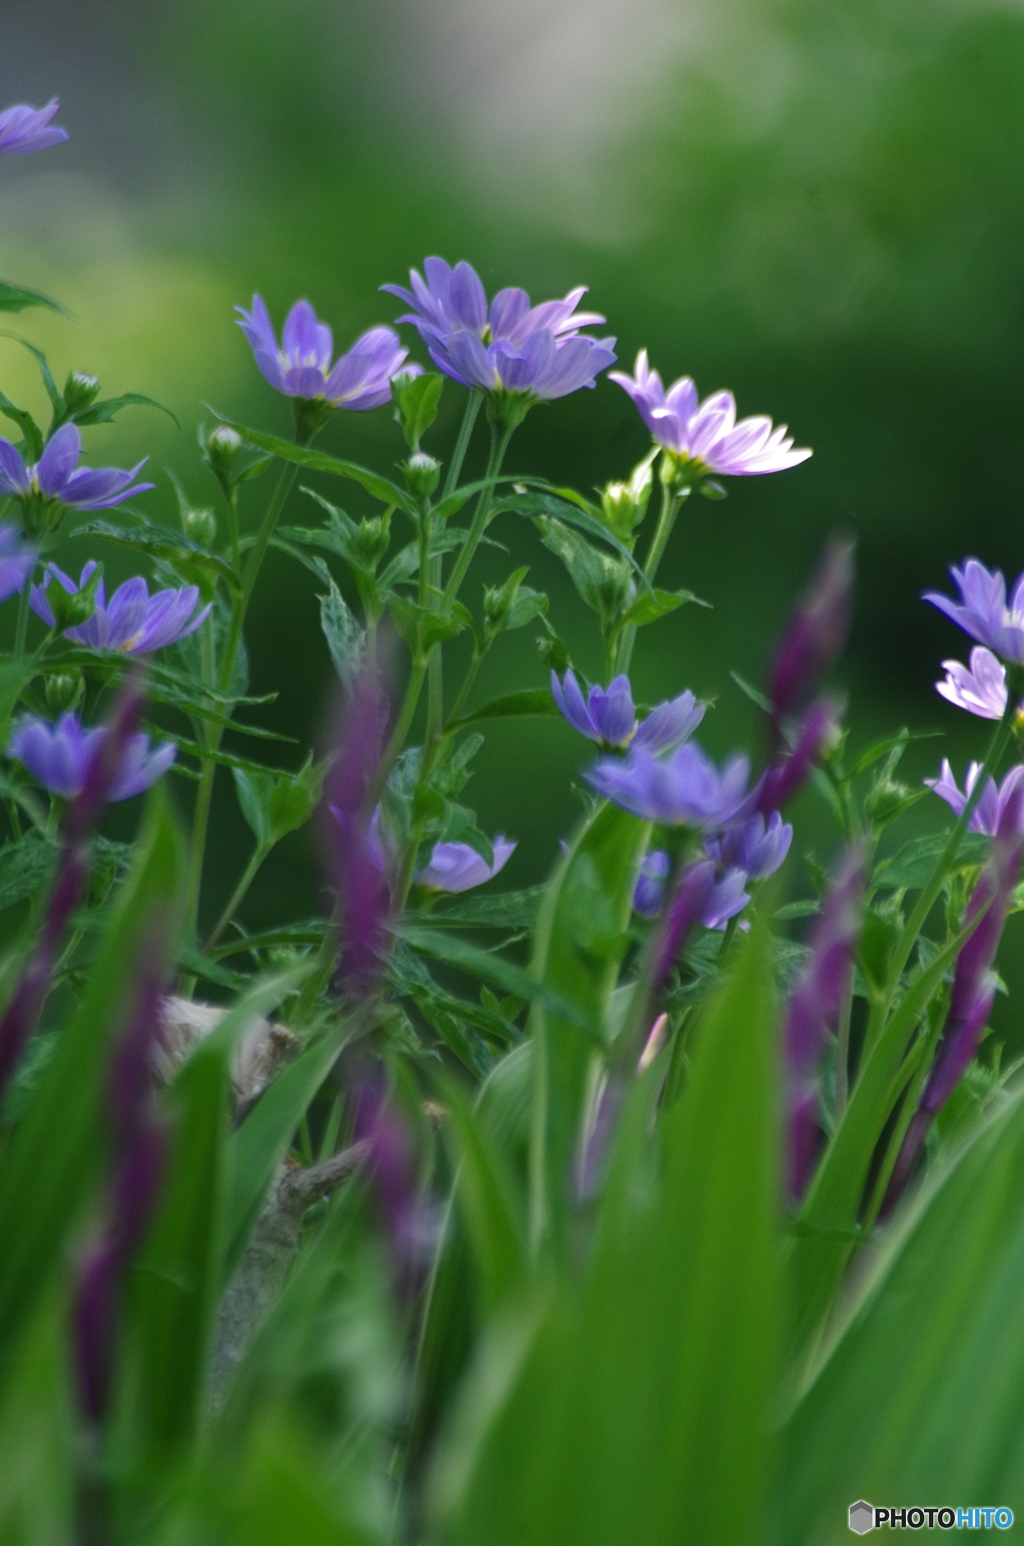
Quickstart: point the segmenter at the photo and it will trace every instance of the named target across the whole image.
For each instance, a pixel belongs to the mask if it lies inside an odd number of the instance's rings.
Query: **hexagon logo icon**
[[[860,1534],[866,1533],[874,1528],[874,1507],[864,1500],[860,1500],[849,1507],[849,1529],[855,1533]]]

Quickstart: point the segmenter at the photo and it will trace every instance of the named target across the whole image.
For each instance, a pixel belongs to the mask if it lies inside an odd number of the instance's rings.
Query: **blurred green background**
[[[167,402],[183,425],[138,410],[90,436],[91,460],[174,467],[197,503],[215,502],[194,441],[204,402],[266,428],[287,431],[288,407],[261,382],[231,310],[260,289],[276,318],[301,294],[333,325],[339,347],[397,310],[376,288],[432,253],[473,261],[489,289],[520,283],[538,300],[587,282],[628,367],[642,344],[667,379],[692,373],[702,393],[729,385],[741,409],[786,421],[814,459],[787,475],[732,481],[726,505],[695,503],[683,514],[663,574],[710,600],[648,629],[637,651],[635,682],[648,702],[687,686],[718,697],[703,738],[719,754],[757,734],[750,707],[728,679],[731,667],[757,681],[772,637],[830,528],[841,525],[860,538],[858,618],[844,672],[858,742],[904,722],[945,732],[906,759],[918,779],[947,751],[958,768],[982,747],[985,727],[943,704],[931,689],[943,656],[966,656],[967,642],[917,598],[969,551],[1014,574],[1022,567],[1019,478],[1024,322],[1024,15],[1016,3],[927,0],[392,0],[8,0],[0,65],[0,101],[42,101],[59,92],[69,145],[0,167],[0,259],[4,276],[58,295],[77,320],[25,313],[15,327],[46,348],[58,370],[90,369],[108,391],[139,390]],[[494,729],[470,787],[485,826],[520,838],[509,882],[539,879],[577,810],[568,784],[586,749],[565,725]],[[307,741],[328,710],[331,677],[310,575],[276,556],[260,581],[250,625],[252,690],[281,693],[265,721]],[[627,473],[647,443],[627,396],[605,380],[595,390],[532,413],[515,441],[510,463],[586,487]],[[494,530],[552,599],[552,615],[585,671],[600,671],[596,634],[554,560],[508,516]],[[300,833],[276,851],[246,910],[251,922],[315,906],[316,844]],[[321,443],[362,462],[392,463],[402,454],[398,430],[386,411],[337,417]],[[208,913],[219,907],[249,843],[226,778],[216,801]],[[543,681],[530,629],[496,648],[480,696]],[[27,355],[0,339],[4,390],[32,404],[42,397]],[[462,404],[452,387],[430,447],[443,456]],[[804,797],[796,848],[821,840],[813,797]],[[491,551],[466,599],[508,563]],[[162,474],[148,508],[172,514],[170,488]],[[296,493],[287,520],[311,524],[314,508]],[[72,539],[62,557],[75,566],[86,554]],[[112,575],[134,569],[106,552]]]

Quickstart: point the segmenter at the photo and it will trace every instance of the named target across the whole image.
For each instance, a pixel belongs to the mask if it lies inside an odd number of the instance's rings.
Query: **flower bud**
[[[242,447],[241,437],[232,429],[225,425],[218,425],[205,437],[204,447],[208,463],[212,471],[220,478],[227,476],[231,471]]]
[[[390,516],[385,516],[365,518],[360,521],[354,543],[355,555],[360,563],[373,572],[386,552],[390,541]]]
[[[68,414],[76,414],[90,407],[98,395],[101,386],[97,377],[87,373],[72,370],[67,379],[63,394]]]
[[[629,484],[621,482],[614,482],[607,484],[601,495],[602,510],[609,528],[620,535],[630,535],[636,520],[636,505]]]
[[[183,526],[186,535],[199,546],[205,549],[211,549],[216,539],[216,519],[213,511],[208,508],[197,509],[191,508],[183,514]]]
[[[78,627],[89,621],[95,611],[97,591],[102,579],[102,565],[98,565],[86,585],[71,593],[66,590],[56,575],[52,575],[45,587],[45,593],[53,615],[55,630],[60,633],[72,627]]]
[[[84,688],[84,680],[80,671],[70,670],[48,674],[45,683],[45,698],[47,706],[53,714],[60,715],[74,709],[80,701]]]
[[[403,468],[407,488],[416,498],[428,498],[436,491],[440,476],[440,463],[428,454],[423,452],[417,452],[408,459]]]

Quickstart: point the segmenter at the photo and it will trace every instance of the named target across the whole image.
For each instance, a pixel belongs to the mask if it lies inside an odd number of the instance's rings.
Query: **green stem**
[[[442,598],[440,610],[444,617],[450,616],[452,606],[489,522],[494,489],[513,430],[492,425],[492,443],[485,476],[485,484],[480,493],[467,538],[460,551]]]
[[[226,495],[229,518],[229,526],[232,556],[232,566],[236,577],[240,576],[240,568],[241,564],[237,500],[237,486],[232,486]]]
[[[843,1003],[837,1033],[835,1072],[835,1093],[834,1097],[835,1115],[837,1122],[844,1112],[847,1103],[848,1091],[849,1063],[853,988],[851,981]]]
[[[414,660],[400,715],[382,758],[367,798],[367,807],[372,807],[379,799],[392,768],[403,748],[418,704],[420,695],[427,672],[427,662],[423,660]]]
[[[447,723],[449,728],[462,712],[481,665],[485,654],[476,648],[461,688],[448,717]]]
[[[255,849],[246,868],[214,929],[207,940],[205,950],[211,949],[217,942],[234,915],[248,891],[257,873],[271,850],[272,845],[258,844]]]
[[[680,509],[686,494],[673,491],[668,485],[662,484],[661,506],[657,524],[643,567],[643,571],[648,581],[653,584]],[[617,657],[614,663],[615,673],[623,673],[628,671],[637,631],[636,625],[631,624],[623,628],[618,642]]]
[[[229,691],[239,648],[246,614],[260,569],[278,520],[297,476],[297,464],[285,462],[246,566],[241,589],[234,597],[228,635],[217,684],[222,694]],[[207,749],[210,755],[203,759],[194,813],[187,886],[185,925],[189,934],[194,935],[197,929],[202,877],[216,767],[215,754],[219,749],[224,727],[212,724],[207,731]],[[297,437],[297,444],[308,444],[311,434]]]
[[[16,625],[15,648],[15,657],[19,661],[24,658],[26,648],[30,598],[33,576],[31,571],[19,596],[19,600]]]
[[[448,499],[457,486],[472,433],[483,399],[483,394],[477,390],[471,390],[466,406],[453,454],[447,473],[441,500]]]

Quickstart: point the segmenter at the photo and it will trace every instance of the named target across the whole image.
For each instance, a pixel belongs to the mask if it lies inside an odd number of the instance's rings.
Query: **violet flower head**
[[[357,1095],[353,1128],[353,1141],[366,1143],[368,1148],[367,1165],[373,1194],[385,1226],[396,1284],[400,1291],[413,1289],[429,1260],[434,1242],[430,1216],[422,1195],[413,1135],[399,1108],[389,1100],[382,1076],[363,1086]]]
[[[614,338],[596,339],[580,330],[606,320],[600,314],[576,312],[586,287],[576,287],[565,298],[531,306],[529,296],[521,289],[509,288],[499,291],[489,305],[481,279],[469,264],[461,261],[453,268],[436,256],[424,262],[425,279],[417,270],[410,270],[410,289],[391,284],[380,287],[412,308],[396,320],[414,325],[438,368],[462,385],[497,394],[512,394],[531,399],[553,400],[594,384],[596,376],[615,361]]]
[[[1024,776],[1024,763],[1010,769],[998,787],[991,777],[987,779],[985,788],[968,824],[969,830],[994,836],[1003,820],[1008,806]],[[960,790],[947,759],[943,759],[938,779],[925,779],[924,783],[951,807],[957,817],[961,816],[981,774],[981,764],[972,761],[967,772],[964,791]]]
[[[620,371],[610,373],[609,379],[616,381],[630,395],[653,438],[675,457],[694,468],[697,476],[707,473],[730,475],[750,475],[777,472],[797,465],[813,455],[810,449],[793,449],[793,440],[787,436],[785,424],[773,429],[772,420],[762,416],[748,418],[737,423],[735,399],[729,391],[716,392],[700,403],[693,381],[687,377],[678,379],[666,392],[658,372],[650,368],[646,349],[638,353],[632,377]]]
[[[59,109],[59,99],[55,97],[40,110],[24,104],[13,105],[0,113],[0,156],[29,154],[55,145],[69,138],[67,131],[51,122]]]
[[[252,347],[257,366],[270,385],[286,396],[302,399],[323,399],[333,407],[360,411],[376,408],[391,398],[390,379],[403,368],[407,353],[392,328],[374,327],[361,336],[349,351],[332,364],[333,339],[330,327],[318,321],[309,301],[301,300],[292,307],[283,327],[280,347],[265,302],[254,293],[251,312],[236,306],[241,319],[238,324]]]
[[[439,842],[434,846],[428,865],[417,873],[415,878],[418,885],[449,893],[457,894],[478,886],[493,878],[506,864],[518,845],[500,834],[493,841],[493,860],[491,864],[467,844],[456,842]]]
[[[992,720],[1000,720],[1005,712],[1007,701],[1006,670],[993,653],[979,644],[970,651],[969,668],[954,659],[941,662],[947,676],[935,686],[940,695],[956,706],[976,716]]]
[[[765,878],[778,871],[788,854],[793,836],[792,825],[783,821],[779,811],[773,811],[767,821],[759,811],[743,822],[737,823],[709,836],[705,841],[705,852],[723,868],[742,870],[751,881]]]
[[[1018,577],[1008,602],[1004,577],[1001,571],[990,572],[977,559],[968,558],[961,568],[952,567],[950,572],[961,593],[959,604],[938,592],[926,592],[923,598],[941,610],[971,636],[1003,659],[1024,664],[1024,574]]]
[[[7,754],[19,761],[38,782],[55,794],[70,799],[81,794],[110,732],[106,724],[84,729],[76,713],[67,713],[55,724],[31,715],[24,716],[15,724]],[[129,798],[151,787],[167,770],[176,758],[178,748],[171,742],[152,747],[147,735],[137,732],[125,738],[105,797],[114,802]]]
[[[107,605],[103,579],[97,586],[94,613],[85,623],[65,629],[66,638],[89,648],[131,655],[146,655],[180,641],[198,629],[210,614],[212,603],[196,611],[200,593],[197,586],[161,590],[150,597],[145,579],[135,576],[116,589]],[[97,565],[91,559],[83,568],[78,585],[53,563],[47,565],[43,585],[32,587],[30,602],[33,611],[50,627],[55,626],[55,618],[45,587],[55,578],[69,596],[85,588]]]
[[[585,699],[574,672],[569,668],[560,681],[556,672],[551,671],[551,691],[559,710],[571,725],[590,740],[610,748],[643,747],[652,752],[664,751],[685,741],[699,725],[705,713],[705,705],[697,703],[694,694],[688,690],[674,699],[659,705],[638,725],[630,684],[626,675],[617,676],[606,689],[594,684]]]
[[[652,850],[647,854],[642,863],[633,896],[633,910],[644,918],[655,918],[660,912],[663,904],[665,887],[671,868],[670,856],[662,850]]]
[[[0,439],[0,493],[18,499],[30,519],[40,506],[59,507],[87,511],[109,508],[136,494],[152,489],[153,483],[133,483],[145,463],[146,457],[130,470],[110,468],[94,469],[77,466],[81,451],[81,436],[76,424],[68,423],[59,428],[47,443],[37,464],[27,465],[20,452],[7,439]]]
[[[673,826],[684,825],[697,828],[721,826],[737,814],[745,799],[750,768],[749,759],[743,755],[731,757],[719,769],[695,742],[691,741],[676,749],[667,757],[659,760],[646,746],[632,747],[626,757],[603,759],[584,775],[598,793],[643,819]]]
[[[852,541],[833,538],[786,626],[775,652],[769,675],[769,694],[774,722],[802,708],[816,692],[822,677],[842,651],[848,633],[852,613],[854,580],[854,545]]]
[[[10,522],[2,522],[0,526],[0,601],[21,592],[39,556],[37,549],[24,543],[16,526]]]

